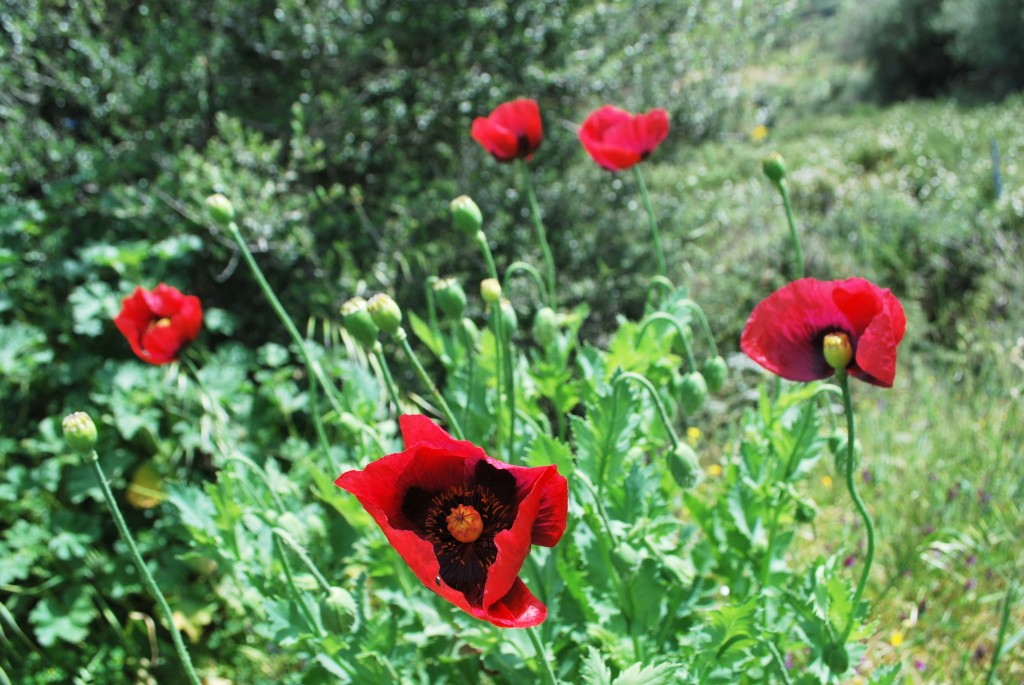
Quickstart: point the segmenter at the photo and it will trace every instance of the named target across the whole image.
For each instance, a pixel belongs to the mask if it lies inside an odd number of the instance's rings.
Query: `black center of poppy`
[[[525,133],[522,133],[517,136],[517,141],[519,154],[518,157],[526,157],[532,152],[530,141],[528,137]]]
[[[516,486],[514,477],[505,470],[497,469],[481,459],[476,465],[473,476],[467,482],[439,491],[431,492],[417,486],[410,487],[403,496],[402,511],[418,533],[432,544],[439,563],[439,576],[449,586],[462,592],[471,604],[477,605],[481,603],[488,570],[495,561],[498,552],[493,537],[513,525],[517,511]],[[482,529],[475,538],[464,542],[458,538],[469,539],[473,535],[463,535],[450,523],[470,510],[481,518]]]

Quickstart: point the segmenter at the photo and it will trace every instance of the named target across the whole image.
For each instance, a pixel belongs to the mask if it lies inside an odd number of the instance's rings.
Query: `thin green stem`
[[[645,332],[654,321],[665,321],[671,324],[676,330],[681,340],[688,363],[692,371],[698,371],[697,364],[682,326],[676,318],[669,314],[664,312],[656,312],[645,319],[641,325],[637,336],[637,340],[636,344],[639,346]]]
[[[531,210],[531,215],[533,219],[538,242],[541,248],[544,257],[547,273],[548,286],[547,290],[549,306],[555,310],[557,306],[555,268],[554,262],[545,231],[528,167],[521,159],[519,163]]]
[[[539,292],[542,302],[548,302],[548,296],[546,287],[540,274],[532,265],[522,261],[515,261],[506,268],[504,276],[504,282],[508,282],[515,273],[522,272],[528,274],[533,280]]]
[[[1001,620],[998,635],[985,685],[992,685],[1000,659],[1006,632],[1008,627],[1010,613],[1014,599],[1014,586],[1011,582],[1007,589],[1004,599]]]
[[[713,336],[707,319],[701,307],[695,301],[686,299],[679,302],[679,304],[688,308],[691,312],[695,313],[703,331],[713,356],[717,356],[718,352],[717,345]]]
[[[501,343],[503,350],[502,356],[504,369],[504,380],[509,411],[508,463],[517,464],[518,460],[515,450],[516,402],[514,356],[511,337],[511,331],[506,329],[502,320],[501,331],[502,338]],[[503,315],[499,314],[499,318],[503,318]]]
[[[419,379],[431,392],[438,405],[444,414],[452,433],[460,440],[464,440],[464,434],[457,420],[445,399],[418,359],[408,340],[408,336],[403,328],[399,327],[394,336],[409,358]]]
[[[657,261],[658,275],[665,276],[667,272],[667,267],[652,203],[639,165],[634,165],[633,170],[648,216],[649,223],[655,250]]]
[[[291,569],[279,535],[273,537],[275,548],[280,558],[289,588],[299,606],[301,612],[306,620],[311,632],[318,636],[322,636],[323,632],[313,615],[302,594],[295,584]]]
[[[263,469],[248,457],[239,452],[235,451],[229,454],[225,454],[225,458],[229,461],[236,461],[246,466],[262,480],[270,495],[273,503],[279,513],[285,513],[287,510],[282,501],[273,488],[269,477]]]
[[[655,275],[649,279],[647,286],[647,292],[645,300],[649,300],[652,292],[657,289],[659,296],[664,292],[672,292],[676,286],[665,276],[659,275]]]
[[[499,453],[503,442],[500,427],[502,420],[504,401],[503,386],[503,380],[505,369],[503,362],[504,353],[503,336],[503,321],[499,303],[490,306],[490,321],[495,343],[495,370],[496,425],[500,426],[496,432],[496,449]]]
[[[273,534],[292,550],[295,555],[300,559],[317,582],[321,590],[325,593],[330,592],[331,586],[323,574],[301,546],[288,532],[275,526],[272,530]]]
[[[472,335],[465,327],[460,325],[459,327],[460,335],[466,356],[467,364],[467,373],[466,400],[462,410],[461,420],[464,425],[468,425],[469,419],[469,410],[472,404],[472,398],[474,383],[475,362],[476,352]]]
[[[640,374],[633,372],[623,372],[616,377],[612,382],[613,387],[627,380],[632,380],[640,384],[648,393],[654,404],[665,429],[669,436],[673,448],[678,448],[680,441],[671,423],[663,403],[654,386],[647,378]]]
[[[778,185],[779,190],[783,200],[786,215],[795,257],[797,278],[804,278],[804,265],[803,254],[799,238],[796,227],[786,181],[783,178]]]
[[[476,234],[475,239],[484,256],[490,278],[498,280],[498,275],[496,265],[488,241],[484,232],[480,229]]]
[[[850,615],[847,625],[842,634],[839,644],[845,644],[853,628],[856,613],[859,607],[869,576],[875,552],[875,533],[873,521],[857,491],[854,475],[855,469],[855,426],[851,394],[849,384],[849,375],[844,369],[836,373],[837,380],[842,391],[847,422],[848,434],[846,474],[846,484],[854,503],[864,522],[867,539],[867,546],[865,560],[858,584],[855,592]]]
[[[174,645],[189,681],[193,685],[202,685],[195,670],[180,633],[175,626],[172,612],[164,596],[141,556],[136,544],[115,500],[99,461],[98,453],[94,449],[87,458],[93,466],[93,470],[122,539],[128,548],[131,557],[142,578],[147,590],[157,603],[172,637]]]
[[[535,627],[529,627],[525,629],[533,645],[543,680],[546,685],[557,685],[557,679],[552,668],[552,664],[547,655],[542,642],[536,632]]]
[[[383,376],[388,393],[392,402],[395,406],[396,413],[401,414],[401,398],[387,361],[383,353],[383,349],[380,343],[376,342],[372,348],[372,352],[381,370],[381,375]]]
[[[329,385],[323,377],[323,372],[311,357],[304,340],[297,328],[283,307],[255,260],[236,223],[230,222],[229,230],[236,242],[244,258],[265,296],[298,348],[307,368],[309,379],[310,408],[320,448],[329,462],[331,461],[329,444],[318,408],[316,385],[318,380],[330,396]],[[336,411],[341,415],[341,407],[335,406]]]

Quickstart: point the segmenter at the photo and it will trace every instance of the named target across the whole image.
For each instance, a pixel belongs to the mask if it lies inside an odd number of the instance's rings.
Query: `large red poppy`
[[[537,102],[531,99],[518,99],[498,105],[488,117],[478,117],[472,122],[471,136],[500,162],[510,162],[520,158],[529,160],[541,143],[543,134],[542,123]]]
[[[825,360],[823,345],[825,336],[832,333],[846,333],[853,353],[847,371],[853,376],[877,386],[891,387],[895,378],[897,349],[906,329],[906,317],[901,303],[891,292],[861,278],[823,282],[809,277],[785,285],[757,305],[748,319],[741,338],[741,348],[751,358],[769,371],[789,380],[810,381],[828,378],[835,371]]]
[[[139,286],[130,296],[123,299],[121,311],[115,319],[115,324],[128,341],[134,353],[145,362],[156,365],[166,364],[176,360],[180,351],[197,337],[202,323],[202,308],[198,297],[184,294],[174,287],[159,283],[151,292]]]
[[[589,115],[577,133],[583,146],[595,162],[608,170],[617,171],[630,168],[644,159],[666,138],[669,130],[669,117],[664,109],[654,109],[647,113],[634,115],[626,111],[606,104]]]
[[[543,622],[548,611],[517,576],[533,544],[554,547],[565,531],[568,502],[568,484],[554,466],[529,468],[510,465],[488,457],[481,448],[469,442],[455,440],[425,416],[406,415],[399,418],[406,449],[370,463],[365,469],[345,472],[335,484],[354,494],[423,584],[467,613],[501,627],[529,627]]]

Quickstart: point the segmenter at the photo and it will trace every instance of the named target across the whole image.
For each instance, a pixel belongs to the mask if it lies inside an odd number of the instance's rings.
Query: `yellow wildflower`
[[[718,464],[712,464],[707,467],[706,471],[709,476],[713,477],[717,477],[721,476],[723,471],[722,467]]]
[[[688,442],[694,447],[700,440],[702,436],[702,432],[699,428],[694,426],[687,427],[686,433]]]
[[[762,141],[767,137],[769,132],[768,127],[763,124],[759,124],[754,127],[751,133],[751,138],[753,142],[758,143]]]
[[[833,480],[829,475],[825,475],[821,477],[821,482],[823,486],[829,489],[833,487]]]
[[[904,637],[902,631],[894,631],[891,635],[889,640],[890,644],[894,647],[898,647],[902,645],[904,641]]]

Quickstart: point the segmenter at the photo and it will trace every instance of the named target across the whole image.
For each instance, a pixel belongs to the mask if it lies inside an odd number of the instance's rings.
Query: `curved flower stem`
[[[128,548],[131,557],[142,578],[147,590],[157,603],[169,630],[175,647],[188,679],[192,685],[202,685],[195,670],[180,633],[175,626],[172,612],[164,596],[145,563],[138,549],[115,500],[99,461],[98,453],[94,449],[87,457],[92,467],[116,526],[122,539]]]
[[[657,288],[659,296],[664,292],[672,292],[676,286],[665,276],[659,275],[655,275],[648,280],[647,291],[645,301],[650,299],[651,293]]]
[[[660,418],[668,434],[673,448],[679,447],[680,441],[669,419],[663,403],[652,383],[647,378],[640,374],[632,372],[623,372],[616,377],[612,383],[614,393],[614,386],[627,380],[631,380],[635,381],[645,388],[654,403]]]
[[[664,312],[657,312],[647,317],[643,322],[637,335],[637,346],[642,339],[645,332],[654,321],[665,321],[670,323],[676,330],[681,340],[688,363],[692,371],[697,371],[698,368],[689,343],[682,327],[676,318],[669,314]]]
[[[1012,582],[1008,587],[1005,595],[1000,625],[996,643],[994,649],[989,671],[984,685],[991,685],[994,679],[998,664],[1000,660],[1004,640],[1009,621],[1009,617],[1014,598],[1014,587]]]
[[[537,236],[544,257],[547,273],[548,286],[547,290],[549,306],[553,309],[557,308],[555,273],[555,268],[553,259],[546,235],[528,167],[523,160],[518,161],[526,189]]]
[[[323,371],[312,359],[304,340],[292,320],[284,309],[251,253],[235,222],[230,222],[229,230],[264,294],[301,353],[306,366],[309,379],[310,410],[321,450],[330,464],[331,459],[329,445],[318,407],[316,384],[319,381],[331,399],[330,386],[323,377]],[[335,406],[336,411],[341,414],[340,407]]]
[[[408,340],[407,332],[400,326],[394,336],[409,358],[417,375],[423,384],[428,387],[445,416],[451,430],[457,439],[464,440],[464,434],[457,420],[443,396],[418,359]]]
[[[272,501],[278,513],[284,514],[287,510],[281,499],[273,489],[269,477],[263,469],[248,457],[236,450],[225,455],[226,460],[239,462],[248,468],[260,478],[270,495]]]
[[[523,272],[531,276],[538,289],[542,302],[548,302],[548,294],[542,278],[539,272],[531,265],[522,261],[515,261],[506,268],[504,276],[506,283],[516,272]]]
[[[392,402],[395,406],[395,410],[398,415],[402,413],[400,395],[391,372],[387,361],[383,353],[383,349],[379,341],[373,345],[372,352],[381,370],[381,375],[383,376],[388,393]]]
[[[802,250],[796,227],[789,195],[786,180],[782,179],[777,185],[783,200],[785,210],[796,262],[797,276],[798,279],[804,277],[804,263]]]
[[[489,277],[497,280],[499,279],[494,259],[485,233],[480,229],[476,234],[475,239],[483,254],[487,265]]]
[[[533,645],[539,665],[541,670],[542,680],[546,685],[557,685],[558,682],[552,668],[551,662],[547,656],[546,651],[534,627],[529,627],[525,629]]]
[[[331,586],[323,574],[301,546],[288,532],[278,527],[274,527],[271,532],[293,551],[293,552],[303,563],[317,582],[320,588],[325,593],[329,593]]]
[[[310,629],[317,637],[323,637],[323,630],[315,619],[310,609],[301,593],[295,584],[291,569],[286,554],[279,536],[275,535],[273,537],[275,549],[279,555],[284,571],[289,588],[303,615]]]
[[[847,487],[858,511],[864,521],[867,539],[867,546],[864,566],[855,593],[848,622],[842,634],[839,644],[845,644],[849,637],[855,621],[855,617],[867,583],[875,551],[875,532],[872,519],[857,491],[854,477],[855,467],[855,428],[852,403],[852,398],[849,386],[849,377],[847,372],[843,370],[836,373],[837,379],[843,394],[844,405],[847,421],[848,435],[846,473]]]
[[[678,303],[686,307],[696,315],[703,331],[713,356],[717,356],[718,352],[717,345],[704,312],[700,306],[694,301],[690,299],[684,299]]]
[[[653,208],[645,182],[639,164],[633,166],[634,175],[638,186],[647,212],[655,250],[657,261],[658,275],[665,276],[667,272],[667,267]]]

